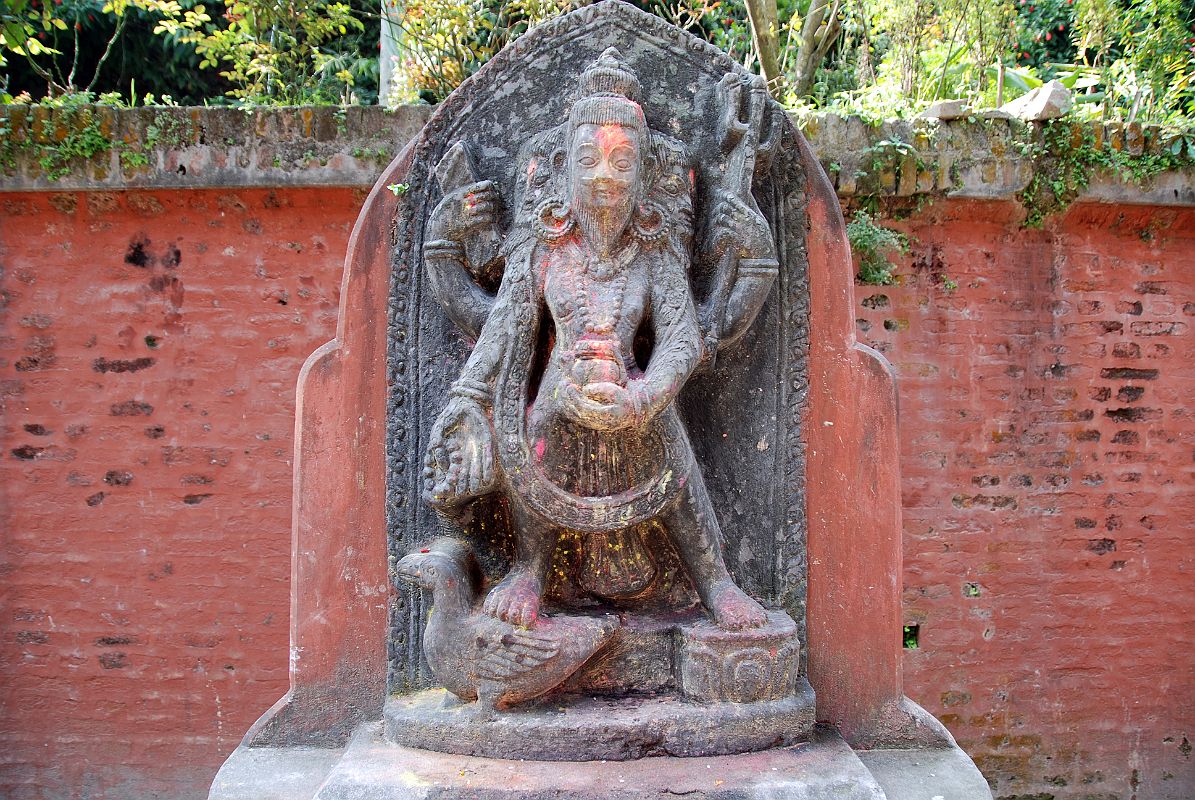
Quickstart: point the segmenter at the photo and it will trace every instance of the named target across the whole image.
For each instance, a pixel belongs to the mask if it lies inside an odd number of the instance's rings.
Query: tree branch
[[[97,64],[93,75],[85,90],[91,92],[97,81],[104,64],[109,57],[117,40],[120,38],[128,19],[128,11],[121,14],[116,28]]]
[[[776,0],[745,0],[746,8],[761,72],[767,83],[770,92],[774,98],[779,99],[783,91],[784,76],[780,69],[777,42],[777,22],[778,14]]]

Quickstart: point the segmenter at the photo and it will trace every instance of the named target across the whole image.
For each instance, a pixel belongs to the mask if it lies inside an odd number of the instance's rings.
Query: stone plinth
[[[748,755],[704,758],[658,757],[612,764],[600,761],[568,762],[528,762],[449,755],[395,745],[383,736],[380,725],[372,723],[361,726],[338,762],[303,793],[279,788],[263,779],[260,756],[242,766],[234,755],[218,776],[211,796],[216,800],[253,797],[257,800],[471,800],[542,800],[564,798],[572,800],[628,800],[680,796],[696,800],[742,800],[786,798],[805,800],[887,800],[883,789],[856,754],[835,733],[823,732],[807,743]],[[946,800],[965,800],[962,795],[951,795]],[[286,751],[269,751],[282,758]]]
[[[679,658],[680,687],[685,696],[698,701],[746,703],[763,700],[778,700],[793,695],[797,688],[800,645],[793,620],[781,611],[769,613],[769,625],[755,629],[731,632],[720,628],[709,621],[702,621],[682,628]]]
[[[487,716],[478,714],[476,704],[461,704],[441,689],[390,697],[385,708],[386,737],[397,744],[455,754],[495,758],[552,761],[626,760],[665,755],[689,757],[745,753],[808,740],[814,726],[814,697],[808,683],[802,679],[795,687],[795,693],[778,699],[746,703],[723,702],[704,704],[687,701],[672,694],[630,696],[616,699],[566,697]]]

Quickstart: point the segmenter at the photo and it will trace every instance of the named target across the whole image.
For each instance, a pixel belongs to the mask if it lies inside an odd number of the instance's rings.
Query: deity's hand
[[[435,507],[453,506],[491,491],[496,481],[492,433],[489,421],[481,407],[475,400],[465,397],[454,397],[439,416],[433,428],[423,471],[425,500]]]
[[[496,184],[492,181],[486,180],[465,185],[446,194],[430,215],[427,227],[427,239],[460,242],[471,232],[495,224],[500,197]]]
[[[770,228],[765,218],[740,197],[728,192],[719,192],[710,220],[710,235],[709,248],[719,253],[729,250],[736,252],[741,259],[775,259],[775,242]]]
[[[582,388],[565,380],[560,387],[565,414],[582,426],[593,430],[612,431],[635,427],[643,417],[644,400],[639,395],[637,383],[633,382],[630,388],[607,382],[589,384]]]

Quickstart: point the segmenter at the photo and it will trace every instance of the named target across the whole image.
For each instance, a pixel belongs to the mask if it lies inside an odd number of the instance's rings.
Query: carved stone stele
[[[430,291],[468,350],[426,436],[421,501],[435,513],[435,542],[425,542],[395,562],[395,578],[431,592],[433,607],[421,632],[423,661],[432,680],[475,709],[468,722],[451,704],[439,713],[416,698],[389,704],[386,731],[398,743],[484,755],[582,759],[638,757],[651,752],[698,754],[740,752],[806,737],[812,724],[812,693],[800,674],[800,644],[795,620],[774,605],[775,574],[730,573],[723,526],[739,523],[740,507],[717,508],[703,469],[743,464],[744,447],[704,427],[712,406],[736,410],[735,433],[753,416],[739,398],[714,395],[695,403],[687,421],[682,406],[692,384],[762,371],[739,366],[777,353],[741,346],[784,271],[787,284],[804,274],[799,254],[787,248],[778,200],[800,183],[782,170],[792,127],[758,78],[725,65],[695,70],[684,88],[671,85],[659,52],[674,46],[610,27],[564,43],[559,77],[572,91],[548,90],[549,104],[523,109],[516,123],[529,135],[512,139],[489,125],[460,125],[443,154],[432,152],[434,188],[424,188],[425,222],[405,229]],[[551,750],[502,737],[520,703],[519,725],[530,734],[552,727],[538,708],[573,709],[596,694],[620,700],[592,731],[575,715],[569,736],[551,736]],[[731,734],[717,713],[694,714],[684,701],[743,704],[736,718],[750,721],[751,733]],[[662,695],[648,720],[629,698],[649,690]],[[693,112],[703,103],[716,113],[717,124],[700,127]],[[611,749],[601,741],[612,735],[648,743]],[[783,391],[775,371],[768,379],[774,397]],[[425,408],[438,406],[424,383]],[[753,547],[740,532],[739,553]],[[758,600],[739,585],[750,579]],[[663,725],[672,735],[646,735]]]
[[[938,722],[902,695],[899,650],[900,497],[894,387],[884,360],[853,340],[850,257],[837,200],[806,143],[754,77],[717,49],[624,2],[604,0],[538,26],[506,48],[448,97],[371,193],[350,243],[337,339],[314,353],[299,376],[290,690],[248,733],[213,785],[211,797],[310,800],[453,798],[801,798],[977,800],[990,797],[981,776]]]

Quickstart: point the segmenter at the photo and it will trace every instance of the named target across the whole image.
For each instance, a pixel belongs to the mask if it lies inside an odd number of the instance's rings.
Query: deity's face
[[[572,199],[575,205],[585,210],[608,212],[622,212],[628,217],[637,197],[641,176],[641,131],[631,127],[613,123],[604,125],[581,124],[574,130],[569,156],[569,180]]]

